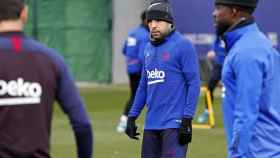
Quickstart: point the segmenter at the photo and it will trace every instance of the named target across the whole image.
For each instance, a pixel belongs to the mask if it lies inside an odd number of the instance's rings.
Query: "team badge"
[[[168,52],[164,52],[163,54],[162,52],[162,60],[164,61],[168,61],[170,58],[170,54]]]

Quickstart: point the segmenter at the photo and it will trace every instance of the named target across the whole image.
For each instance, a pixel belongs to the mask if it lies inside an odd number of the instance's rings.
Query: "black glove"
[[[137,133],[137,126],[135,124],[136,117],[128,117],[127,126],[127,127],[125,131],[125,132],[131,139],[135,139],[138,140],[139,138],[140,133]]]
[[[183,118],[179,129],[179,133],[178,140],[180,145],[185,145],[191,142],[192,136],[192,119],[190,118]]]

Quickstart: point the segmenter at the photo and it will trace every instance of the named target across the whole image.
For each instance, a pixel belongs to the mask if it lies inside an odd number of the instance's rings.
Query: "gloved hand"
[[[137,133],[137,126],[135,124],[136,117],[128,117],[127,126],[127,127],[125,131],[125,132],[131,139],[135,139],[138,140],[139,138],[140,133]]]
[[[179,141],[178,139],[180,145],[185,145],[191,142],[192,136],[192,119],[190,118],[183,118],[179,129],[179,133],[178,137]]]

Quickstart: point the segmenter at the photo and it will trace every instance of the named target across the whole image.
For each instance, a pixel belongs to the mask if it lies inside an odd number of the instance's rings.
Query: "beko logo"
[[[7,95],[10,97],[4,98],[0,98],[0,106],[17,105],[33,104],[37,104],[41,102],[42,88],[40,84],[36,82],[28,82],[23,80],[23,78],[19,78],[16,80],[7,81],[3,80],[0,80],[0,96],[4,96]]]
[[[165,76],[165,72],[163,71],[159,71],[156,67],[155,69],[151,71],[147,71],[147,75],[148,79],[152,79],[152,81],[149,81],[148,84],[149,85],[153,84],[158,83],[164,82]]]

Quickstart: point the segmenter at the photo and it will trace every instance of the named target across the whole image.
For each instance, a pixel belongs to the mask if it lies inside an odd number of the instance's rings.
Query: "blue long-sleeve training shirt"
[[[215,42],[213,44],[212,48],[215,53],[215,56],[214,61],[219,65],[223,65],[223,64],[226,54],[225,46],[223,42],[220,38],[217,37],[215,40]]]
[[[21,32],[2,32],[0,35],[0,121],[0,157],[18,158],[23,157],[46,158],[50,158],[50,144],[51,124],[53,112],[53,105],[56,100],[70,119],[72,126],[74,130],[79,158],[92,158],[93,138],[90,120],[87,114],[83,103],[74,84],[73,79],[61,55],[54,50],[46,47],[46,46],[27,37]]]
[[[140,25],[129,33],[128,37],[124,44],[123,49],[123,54],[125,55],[127,68],[127,73],[131,74],[136,73],[142,74],[141,73],[143,64],[144,56],[144,49],[146,45],[149,41],[149,34],[148,29],[146,26],[142,25]]]
[[[273,48],[272,44],[258,28],[256,24],[254,23],[249,25],[239,28],[225,34],[224,38],[229,51],[223,66],[222,77],[222,81],[225,88],[223,102],[224,123],[226,132],[228,148],[228,158],[279,158],[280,156],[279,148],[280,144],[280,83],[280,54]]]
[[[168,36],[162,44],[156,46],[150,43],[146,46],[144,54],[145,56],[145,60],[140,83],[136,95],[133,105],[129,113],[129,116],[139,117],[138,116],[146,103],[147,106],[147,111],[145,125],[145,129],[155,129],[178,128],[183,117],[188,118],[192,118],[195,112],[200,89],[200,81],[197,55],[191,43],[178,32],[174,31]]]

